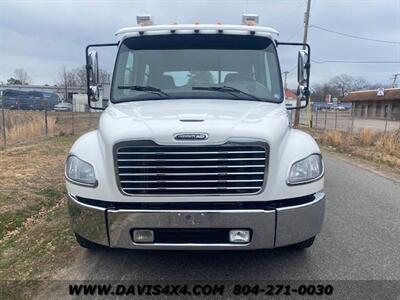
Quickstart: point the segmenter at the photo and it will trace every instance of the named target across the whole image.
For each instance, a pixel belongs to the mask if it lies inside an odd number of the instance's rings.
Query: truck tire
[[[314,242],[315,238],[315,236],[311,238],[299,243],[298,243],[288,246],[292,249],[297,249],[299,250],[308,248],[312,246]]]
[[[104,249],[105,247],[101,245],[94,243],[80,236],[79,234],[75,233],[74,232],[76,240],[78,244],[82,247],[87,249],[92,250]]]

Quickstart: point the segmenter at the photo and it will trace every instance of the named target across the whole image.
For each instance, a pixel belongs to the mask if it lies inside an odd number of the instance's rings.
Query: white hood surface
[[[256,101],[199,99],[191,100],[184,99],[180,100],[165,100],[141,101],[113,104],[104,112],[101,118],[99,128],[106,145],[112,145],[118,142],[137,139],[152,140],[159,144],[195,143],[204,144],[221,144],[231,138],[252,138],[260,140],[266,140],[278,138],[288,130],[288,121],[284,104],[269,103]],[[210,137],[205,141],[176,141],[173,136],[178,133],[207,133]]]

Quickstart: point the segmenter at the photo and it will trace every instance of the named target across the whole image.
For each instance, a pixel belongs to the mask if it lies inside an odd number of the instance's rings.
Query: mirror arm
[[[91,44],[87,46],[85,50],[86,66],[86,88],[88,100],[88,107],[92,109],[99,110],[105,110],[105,108],[101,107],[96,107],[91,105],[91,100],[92,92],[90,88],[90,73],[91,67],[89,64],[89,49],[95,47],[111,47],[109,46],[117,47],[119,46],[119,42],[115,43],[95,44]]]

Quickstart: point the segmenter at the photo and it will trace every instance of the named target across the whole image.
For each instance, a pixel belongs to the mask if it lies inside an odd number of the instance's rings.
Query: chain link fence
[[[86,112],[64,111],[53,111],[43,110],[39,111],[23,110],[17,110],[3,109],[0,105],[0,148],[4,148],[18,144],[32,143],[50,137],[59,136],[67,134],[81,134],[97,128],[100,112]]]
[[[12,145],[26,143],[34,142],[44,138],[68,134],[81,134],[97,128],[100,112],[88,111],[84,112],[86,109],[74,109],[83,112],[69,111],[49,111],[45,110],[39,111],[2,109],[0,105],[0,147],[5,148]],[[310,115],[310,111],[302,110],[300,116],[300,124],[307,126],[311,123],[313,128],[324,130],[335,130],[353,132],[366,128],[374,132],[378,132],[385,133],[393,131],[400,130],[400,113],[396,113],[384,114],[382,118],[373,118],[363,115],[362,111],[352,110],[314,110]],[[294,109],[291,112],[292,121],[294,117]]]
[[[356,132],[362,129],[368,129],[377,133],[386,133],[398,130],[400,129],[400,113],[397,112],[383,113],[381,117],[377,118],[366,115],[364,110],[348,109],[350,110],[334,110],[323,109],[311,111],[302,110],[300,116],[300,125],[310,126],[314,128],[324,130],[332,130]],[[292,121],[294,118],[294,111],[291,111]]]

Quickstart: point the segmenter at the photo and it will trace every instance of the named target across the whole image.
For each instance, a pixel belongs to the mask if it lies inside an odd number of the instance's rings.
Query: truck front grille
[[[115,145],[115,160],[118,184],[123,193],[131,195],[169,195],[173,194],[182,195],[193,194],[198,195],[207,194],[252,194],[260,192],[263,188],[268,159],[268,148],[266,144],[258,142],[239,143],[233,142],[215,146],[193,145],[165,146],[156,144],[151,141],[136,141],[134,142],[122,143]]]

